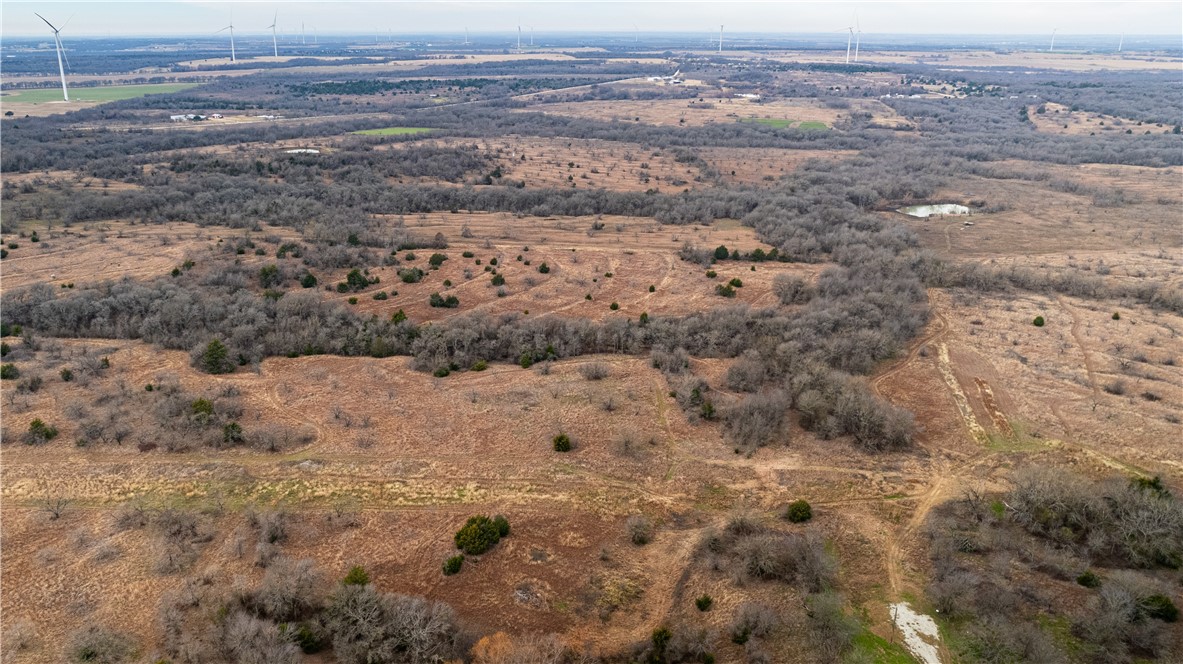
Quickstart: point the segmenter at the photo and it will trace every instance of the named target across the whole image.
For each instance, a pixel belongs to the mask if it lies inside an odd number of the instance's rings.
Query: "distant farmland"
[[[70,88],[69,93],[71,101],[103,103],[139,97],[151,94],[163,94],[174,93],[194,87],[198,84],[182,83],[180,84],[153,84],[80,88]],[[23,90],[8,90],[4,92],[4,99],[10,101],[37,104],[55,101],[62,101],[62,94],[60,88],[54,88]]]

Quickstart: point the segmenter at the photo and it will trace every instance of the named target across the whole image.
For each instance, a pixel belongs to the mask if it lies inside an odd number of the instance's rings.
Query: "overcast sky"
[[[785,0],[774,2],[648,2],[603,0],[514,2],[471,1],[277,2],[221,2],[178,0],[154,0],[150,2],[65,1],[13,2],[5,0],[0,5],[4,37],[41,35],[49,30],[33,14],[36,10],[57,25],[70,20],[62,35],[207,35],[233,21],[238,34],[263,33],[277,10],[280,32],[299,32],[301,21],[321,34],[421,33],[462,32],[466,25],[473,33],[512,32],[517,24],[534,26],[536,31],[632,31],[634,23],[641,32],[706,32],[723,23],[733,32],[834,32],[854,23],[855,14],[864,33],[927,34],[1048,34],[1056,27],[1059,34],[1109,34],[1180,35],[1183,31],[1183,3],[1178,0],[1128,2],[964,1],[942,0],[923,2],[796,2]]]

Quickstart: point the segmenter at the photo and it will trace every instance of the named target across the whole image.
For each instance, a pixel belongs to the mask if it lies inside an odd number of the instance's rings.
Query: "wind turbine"
[[[231,53],[231,61],[236,63],[236,57],[234,39],[234,35],[233,31],[234,27],[232,21],[232,14],[231,17],[231,21],[229,25],[215,32],[214,35],[224,31],[229,30],[230,37]]]
[[[1055,36],[1058,29],[1059,28],[1054,28],[1051,36],[1051,40],[1049,48],[1049,52],[1055,51],[1054,50],[1054,46]]]
[[[1124,33],[1122,33],[1120,38],[1118,47],[1117,52],[1122,52],[1122,49],[1124,41]]]
[[[304,22],[301,22],[301,45],[306,45],[306,38],[305,27]]]
[[[846,28],[849,32],[846,56],[846,64],[850,64],[851,50],[851,46],[854,35],[854,28],[849,26]]]
[[[518,32],[517,45],[517,50],[520,54],[522,51],[521,37],[522,33],[521,26],[519,25],[517,28]]]
[[[469,36],[469,32],[467,27],[464,28],[465,32],[465,36],[464,43],[463,43],[465,46],[470,45]]]
[[[856,24],[855,29],[856,29],[855,36],[855,45],[854,62],[857,63],[858,61],[860,41],[861,41],[861,29],[856,13],[855,20]]]
[[[64,101],[69,101],[68,93],[64,71],[63,58],[63,52],[64,48],[60,39],[60,29],[55,27],[46,19],[39,14],[34,13],[40,18],[50,27],[54,34],[55,44],[63,93]],[[67,23],[68,25],[69,19],[66,24],[63,24],[63,29]]]
[[[722,54],[723,40],[723,31],[724,27],[722,24],[720,25],[719,38],[718,53]]]
[[[634,23],[634,36],[635,34],[634,45],[639,44],[639,30],[638,26]]]
[[[278,58],[277,39],[276,40],[277,10],[273,17],[273,22],[268,28],[272,30],[273,36],[273,49],[274,57]]]
[[[530,39],[529,43],[530,47],[534,48],[534,28],[533,26],[529,26],[530,30]]]

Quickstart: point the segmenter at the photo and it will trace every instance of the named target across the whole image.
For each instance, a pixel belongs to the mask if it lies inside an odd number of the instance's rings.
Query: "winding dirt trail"
[[[1072,319],[1072,324],[1070,330],[1071,335],[1074,341],[1081,350],[1088,379],[1093,392],[1094,400],[1100,396],[1100,391],[1096,377],[1096,373],[1088,347],[1085,343],[1080,334],[1080,320],[1074,308],[1065,302],[1063,297],[1057,297],[1057,301],[1070,315]]]

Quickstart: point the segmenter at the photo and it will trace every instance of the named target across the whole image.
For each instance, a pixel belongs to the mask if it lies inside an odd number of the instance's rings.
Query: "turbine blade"
[[[212,34],[218,34],[227,30],[230,29],[230,26],[228,26],[216,31]]]
[[[71,15],[59,30],[64,30],[66,27],[70,22],[75,15],[76,14],[71,14]]]
[[[61,51],[65,64],[66,70],[71,70],[70,62],[69,61],[67,52],[63,42],[61,40],[60,36],[55,35],[56,40],[59,47]]]
[[[35,15],[42,20],[56,33],[60,30],[42,16],[35,12]]]

